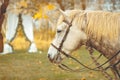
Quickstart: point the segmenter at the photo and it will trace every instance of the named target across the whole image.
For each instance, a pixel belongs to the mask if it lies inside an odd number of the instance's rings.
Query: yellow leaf
[[[27,8],[27,2],[23,1],[21,1],[20,4],[21,6]]]
[[[48,19],[48,16],[47,15],[43,15],[44,20],[45,19]]]
[[[86,80],[86,78],[82,78],[81,80]]]
[[[42,18],[42,14],[40,13],[36,13],[33,17],[33,18],[38,19]]]
[[[35,19],[41,19],[43,14],[43,13],[42,9],[38,9],[40,10],[32,17]]]
[[[56,7],[52,4],[48,4],[50,5],[47,5],[47,9],[50,10],[52,10]]]
[[[38,80],[47,80],[45,78],[41,78]]]

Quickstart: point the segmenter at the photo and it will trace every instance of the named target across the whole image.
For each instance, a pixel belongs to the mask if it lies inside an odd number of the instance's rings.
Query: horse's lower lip
[[[55,63],[56,63],[55,58],[51,58],[49,54],[48,57],[48,58],[50,62]]]
[[[53,63],[53,59],[50,59],[49,57],[49,61]]]
[[[61,62],[62,58],[60,55],[56,55],[53,57],[50,56],[52,55],[48,54],[48,58],[50,62],[57,64],[59,64]]]
[[[53,58],[52,60],[49,53],[48,56],[48,58],[50,62],[53,62]]]
[[[49,58],[48,58],[51,63],[52,63],[58,64],[62,61],[57,58],[59,57],[54,57],[53,59]]]
[[[57,62],[53,59],[49,58],[49,60],[51,63],[55,63]]]

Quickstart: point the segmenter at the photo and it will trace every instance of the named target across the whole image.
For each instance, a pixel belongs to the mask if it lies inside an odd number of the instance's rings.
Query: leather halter
[[[65,22],[68,26],[68,27],[64,36],[59,46],[60,47],[55,46],[52,42],[51,44],[54,48],[58,50],[59,53],[61,53],[67,57],[71,56],[69,55],[65,52],[62,50],[63,44],[65,41],[70,30],[70,28],[72,25],[72,23],[74,19],[77,15],[79,13],[75,14],[75,15],[69,23],[67,20],[63,20],[63,22]],[[85,15],[85,17],[86,17],[86,16]],[[85,21],[86,21],[86,20],[85,19]]]
[[[73,18],[72,20],[69,24],[69,22],[65,20],[63,22],[67,23],[68,25],[68,27],[64,36],[61,42],[59,47],[56,47],[52,42],[51,45],[55,48],[60,52],[66,56],[68,57],[67,53],[66,53],[63,51],[62,50],[63,43],[64,43],[70,30],[70,28],[72,25]]]
[[[93,68],[93,69],[88,67],[75,58],[71,56],[62,50],[63,44],[66,39],[68,34],[70,30],[70,28],[72,25],[72,23],[74,19],[77,14],[76,14],[73,19],[72,19],[70,23],[68,21],[64,20],[62,21],[68,24],[68,27],[64,36],[62,40],[62,42],[61,42],[59,47],[55,46],[52,42],[51,44],[54,48],[58,50],[58,54],[60,54],[60,53],[66,56],[67,57],[72,59],[77,62],[81,65],[90,70],[98,71],[100,71],[95,68]],[[67,65],[61,64],[59,65],[58,65],[61,69],[65,69],[62,67],[67,67],[69,69],[71,69],[66,66]],[[85,12],[85,24],[87,20],[86,18],[87,16]],[[74,71],[73,69],[72,71]],[[99,67],[100,67],[100,66],[99,65]],[[76,70],[75,69],[75,71],[76,71]]]
[[[59,54],[61,53],[62,54],[69,58],[70,58],[77,62],[81,65],[85,67],[85,68],[78,70],[74,70],[63,64],[59,64],[58,66],[62,69],[64,70],[77,72],[84,71],[84,69],[86,68],[89,69],[89,70],[100,71],[98,68],[101,67],[106,64],[110,61],[116,56],[120,53],[120,50],[115,53],[117,54],[114,55],[109,59],[102,64],[94,68],[92,68],[88,67],[75,58],[71,56],[62,50],[63,44],[65,41],[70,30],[70,28],[72,25],[72,23],[76,15],[75,15],[73,19],[72,19],[70,23],[68,21],[64,20],[63,22],[67,23],[68,25],[68,27],[64,36],[62,40],[62,42],[61,42],[59,47],[55,46],[52,42],[51,44],[54,48],[58,50]],[[112,65],[107,66],[109,67],[104,68],[104,70],[107,70],[108,68],[113,67],[120,63],[120,59],[118,62]],[[87,27],[87,16],[85,12],[84,18],[85,16],[85,20],[84,20]],[[118,71],[116,70],[117,73],[120,78],[120,75]]]

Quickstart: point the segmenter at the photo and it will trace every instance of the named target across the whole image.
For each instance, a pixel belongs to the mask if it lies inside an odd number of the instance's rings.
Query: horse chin
[[[56,64],[60,64],[62,62],[63,58],[60,56],[53,62]]]
[[[55,64],[60,64],[63,59],[61,56],[62,55],[55,55],[57,56],[53,56],[55,57],[51,59],[50,57],[49,59],[50,61]]]
[[[65,57],[65,55],[62,55],[62,54],[58,56],[57,57],[54,62],[56,64],[60,64]]]

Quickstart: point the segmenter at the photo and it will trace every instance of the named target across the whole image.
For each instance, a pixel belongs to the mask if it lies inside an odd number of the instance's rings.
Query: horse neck
[[[104,35],[100,32],[96,32],[101,30],[98,29],[102,26],[98,26],[100,27],[98,28],[96,28],[97,21],[96,24],[91,24],[95,22],[90,23],[92,17],[90,17],[91,15],[92,14],[94,16],[92,13],[90,14],[88,13],[86,14],[85,14],[83,18],[84,24],[85,25],[81,25],[85,28],[83,30],[86,34],[88,38],[87,41],[87,46],[88,44],[91,48],[92,47],[101,53],[106,57],[109,58],[113,55],[118,51],[119,51],[120,47],[120,44],[119,39],[116,39],[114,34],[112,33],[111,32],[112,37],[111,39],[111,35],[110,37],[105,35],[103,36]],[[105,32],[105,29],[103,32],[106,34],[110,33],[109,32]],[[116,24],[116,27],[114,31],[115,33],[115,31],[118,27]],[[109,28],[104,28],[106,29],[107,29]],[[95,15],[97,14],[96,12]],[[97,13],[100,14],[102,13]],[[100,18],[103,19],[105,18]],[[102,19],[101,21],[103,22]],[[101,27],[103,28],[105,27]],[[111,29],[113,29],[112,27]],[[119,36],[118,34],[117,36]],[[94,17],[93,18],[94,20]],[[96,20],[96,17],[95,18]]]
[[[102,41],[98,41],[91,36],[90,36],[87,41],[86,43],[86,47],[87,46],[91,47],[98,51],[102,54],[107,58],[111,58],[120,48],[120,46],[116,47],[111,46],[110,43],[106,44]]]

